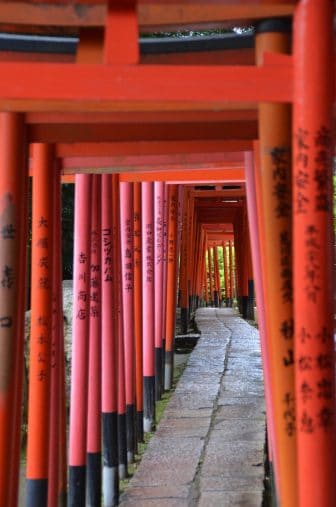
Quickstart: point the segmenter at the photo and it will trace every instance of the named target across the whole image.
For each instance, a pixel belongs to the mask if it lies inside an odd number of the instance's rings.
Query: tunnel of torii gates
[[[155,401],[171,386],[177,293],[179,297],[183,332],[195,307],[206,304],[231,305],[234,297],[244,317],[250,315],[254,284],[256,291],[265,385],[269,456],[274,471],[277,495],[281,506],[320,507],[335,506],[335,392],[334,387],[332,182],[334,77],[333,2],[329,0],[273,1],[269,0],[157,1],[50,0],[46,2],[4,0],[0,4],[0,62],[0,272],[0,507],[17,506],[20,455],[28,221],[28,175],[32,176],[31,307],[26,505],[30,507],[55,506],[68,502],[69,506],[96,505],[115,506],[118,498],[118,482],[133,459],[138,442],[154,425]],[[64,350],[62,316],[60,189],[62,181],[75,181],[75,197],[72,366],[69,423],[65,395]],[[254,32],[182,40],[139,38],[139,33],[225,28],[254,25]],[[219,277],[218,258],[224,263],[224,280]]]

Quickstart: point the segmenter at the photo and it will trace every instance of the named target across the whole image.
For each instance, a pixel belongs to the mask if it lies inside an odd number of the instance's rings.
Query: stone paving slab
[[[149,443],[138,469],[121,499],[121,507],[230,507],[234,506],[261,507],[264,472],[263,467],[265,431],[265,414],[258,331],[238,317],[231,309],[218,309],[204,308],[197,311],[196,320],[201,336],[189,358],[187,366],[167,407],[156,432]]]

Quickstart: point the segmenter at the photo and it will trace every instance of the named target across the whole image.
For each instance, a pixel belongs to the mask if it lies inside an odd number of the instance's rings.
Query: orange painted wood
[[[263,207],[261,218],[263,222],[265,262],[264,269],[266,290],[265,311],[272,381],[272,396],[274,420],[276,455],[278,459],[275,464],[276,480],[280,502],[285,507],[297,507],[296,444],[295,413],[293,325],[292,289],[291,224],[291,115],[290,107],[285,105],[262,103],[259,107],[260,171],[261,198]],[[290,42],[289,35],[285,33],[262,33],[257,35],[256,42],[257,63],[259,63],[264,51],[283,54],[290,52]]]
[[[167,283],[166,281],[167,292],[166,307],[167,305],[166,316],[166,330],[165,334],[166,342],[166,351],[172,353],[174,349],[175,325],[176,297],[176,288],[177,284],[176,275],[176,266],[177,260],[176,256],[177,248],[177,231],[178,209],[178,189],[177,185],[171,185],[168,190],[168,222],[167,233],[168,237],[167,242]],[[167,386],[167,380],[170,385],[172,379],[165,378],[165,389]]]
[[[142,120],[140,115],[139,121],[126,121],[109,123],[104,121],[100,123],[87,121],[81,124],[72,122],[68,123],[43,123],[31,124],[28,130],[29,142],[39,141],[60,143],[95,142],[144,142],[153,141],[157,142],[166,141],[217,141],[253,141],[257,136],[257,119],[245,119],[231,120],[230,118],[216,121],[211,121],[207,119],[184,119],[182,115],[176,115],[175,120],[167,123],[160,120],[156,122],[150,121],[146,122],[146,115]],[[233,149],[237,150],[237,145]],[[201,151],[200,146],[197,151]],[[130,155],[133,153],[125,152]]]
[[[150,163],[149,156],[164,157],[171,156],[170,161],[174,163],[174,157],[181,156],[181,162],[188,162],[188,156],[195,156],[197,153],[201,158],[202,156],[215,157],[222,156],[221,162],[233,162],[231,163],[243,162],[243,157],[241,152],[247,151],[252,148],[252,142],[249,140],[208,140],[204,139],[180,141],[176,139],[171,141],[162,139],[157,141],[140,141],[134,142],[125,140],[120,142],[89,142],[59,143],[57,146],[57,156],[64,159],[72,159],[76,157],[87,158],[91,157],[101,159],[112,157],[111,161],[115,160],[117,163],[131,157],[142,157],[147,156]],[[163,159],[156,158],[154,163],[160,163]],[[213,160],[209,158],[209,163]],[[217,162],[220,160],[213,159]]]
[[[141,186],[140,181],[134,184],[133,202],[134,222],[134,306],[134,322],[135,344],[135,366],[136,388],[136,411],[142,415],[143,409],[143,367],[142,344],[142,272],[141,249]]]
[[[29,432],[27,450],[27,480],[48,480],[49,432],[50,414],[49,410],[50,398],[52,323],[52,282],[53,260],[52,246],[53,236],[53,175],[49,168],[55,163],[53,146],[38,144],[33,147],[35,163],[35,175],[33,181],[32,241],[31,308],[30,359],[29,403],[28,420]],[[34,496],[27,501],[34,501]]]
[[[334,308],[335,273],[333,263],[334,251],[332,180],[335,137],[332,124],[332,107],[334,92],[334,75],[333,28],[334,2],[326,0],[318,2],[306,0],[300,2],[296,10],[294,40],[295,70],[295,98],[293,116],[293,205],[294,261],[293,265],[295,344],[296,357],[295,366],[298,467],[299,507],[331,507],[336,505],[336,484],[334,474],[336,463],[335,434],[335,385]]]
[[[1,234],[0,238],[2,266],[2,277],[5,281],[0,290],[1,298],[1,312],[0,317],[1,327],[0,368],[1,374],[0,383],[0,507],[16,506],[19,466],[21,416],[22,377],[24,357],[23,353],[24,335],[24,293],[25,267],[20,262],[20,258],[25,260],[24,250],[26,246],[26,237],[24,233],[24,222],[27,216],[23,197],[27,187],[27,172],[25,168],[25,135],[24,118],[20,115],[1,112],[0,117],[0,213],[0,224]]]
[[[245,19],[250,21],[254,19],[282,16],[290,16],[293,12],[293,2],[280,1],[269,4],[264,4],[257,1],[246,3],[227,3],[209,1],[205,6],[198,2],[194,4],[188,2],[178,1],[168,5],[163,2],[147,3],[143,5],[140,1],[139,12],[139,22],[143,30],[158,31],[164,28],[174,31],[181,29],[181,25],[187,28],[206,24],[224,26],[226,21]],[[106,14],[106,2],[82,1],[75,4],[86,4],[86,8],[79,9],[70,2],[64,2],[50,1],[47,9],[43,4],[21,0],[12,2],[5,1],[0,4],[0,19],[2,23],[13,24],[17,26],[28,25],[52,26],[62,27],[103,26]]]
[[[4,62],[0,64],[0,71],[3,78],[0,83],[0,107],[20,111],[57,111],[61,109],[69,111],[89,111],[93,112],[106,111],[164,110],[168,108],[180,110],[219,108],[226,109],[228,104],[242,101],[247,103],[258,101],[290,102],[292,98],[292,61],[289,56],[282,64],[259,67],[249,66],[189,66],[185,68],[178,66],[155,66],[82,64],[36,63],[10,63]]]
[[[49,451],[48,488],[48,506],[53,507],[57,507],[59,503],[66,493],[66,485],[63,481],[63,471],[66,466],[66,429],[63,423],[62,418],[63,411],[66,410],[65,404],[64,359],[64,328],[63,307],[62,272],[61,193],[60,167],[56,160],[55,169],[52,175],[53,197],[53,254],[54,256],[52,278],[52,315],[51,338],[50,418]],[[54,154],[56,147],[52,147]]]

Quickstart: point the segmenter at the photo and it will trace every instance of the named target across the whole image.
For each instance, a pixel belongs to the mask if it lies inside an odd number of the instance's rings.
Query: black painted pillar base
[[[143,442],[144,440],[143,420],[143,411],[137,411],[136,414],[136,429],[137,441],[139,442]]]
[[[119,417],[117,412],[102,412],[102,419],[103,445],[103,459],[104,457],[103,472],[102,485],[104,501],[104,505],[110,506],[117,505],[119,496],[119,473],[118,469],[119,459],[119,445],[118,441],[119,431]]]
[[[162,348],[155,347],[155,400],[158,401],[161,399],[162,395],[162,367],[163,363],[162,356]]]
[[[118,461],[119,479],[124,479],[128,476],[127,463],[127,442],[126,419],[126,414],[118,414]]]
[[[86,499],[86,466],[69,466],[69,488],[68,503],[68,507],[85,507]],[[47,501],[44,503],[40,503],[37,501],[33,504],[29,504],[29,493],[30,485],[31,484],[27,483],[27,507],[44,507],[47,505]],[[41,499],[39,497],[37,500]]]
[[[248,299],[247,318],[250,320],[254,320],[254,280],[248,280]]]
[[[155,376],[145,376],[144,380],[144,430],[145,433],[153,431],[155,426]]]
[[[87,507],[100,507],[101,503],[101,493],[102,495],[101,486],[101,453],[99,452],[97,453],[87,453]]]
[[[161,355],[162,361],[162,372],[161,370],[162,375],[161,380],[162,392],[164,391],[165,379],[165,358],[166,344],[166,340],[167,339],[163,338],[162,343],[162,357]]]
[[[242,317],[245,319],[249,318],[248,317],[248,296],[242,296],[241,301],[242,312]]]
[[[127,452],[127,463],[130,464],[134,462],[134,455],[136,451],[135,425],[135,408],[134,404],[130,405],[126,405],[126,430]]]
[[[186,334],[188,330],[189,314],[189,309],[187,308],[181,308],[181,334]]]
[[[48,479],[26,479],[26,496],[27,500],[26,507],[46,507],[48,502]],[[69,487],[72,486],[71,493],[75,496],[77,489],[77,482],[80,483],[82,478],[82,476],[79,472],[77,477],[76,473],[77,469],[84,469],[84,493],[85,491],[85,466],[83,467],[70,467],[70,478]],[[85,492],[84,494],[84,503],[78,504],[85,506]],[[74,503],[68,505],[72,507],[75,505]]]
[[[164,376],[164,390],[166,390],[167,391],[171,389],[172,385],[173,377],[174,359],[174,355],[173,351],[167,351],[166,349],[165,353],[165,357]]]
[[[219,305],[219,298],[218,291],[214,291],[214,305],[217,309]]]

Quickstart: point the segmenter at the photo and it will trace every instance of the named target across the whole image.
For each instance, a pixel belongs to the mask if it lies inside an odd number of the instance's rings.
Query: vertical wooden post
[[[136,448],[135,429],[135,349],[134,326],[134,277],[133,268],[134,264],[133,251],[133,184],[128,182],[120,182],[120,239],[121,277],[122,298],[123,316],[123,332],[125,351],[125,372],[126,416],[127,446],[127,457],[128,463],[133,463]]]
[[[169,214],[168,203],[168,199],[169,185],[165,185],[164,194],[163,219],[163,282],[162,286],[163,294],[162,304],[163,308],[162,323],[162,382],[162,388],[165,389],[165,372],[166,338],[166,321],[168,317],[167,304],[167,282],[168,260],[168,218]]]
[[[166,339],[165,362],[165,371],[164,386],[167,391],[172,387],[174,360],[174,349],[175,327],[176,300],[177,280],[176,272],[177,256],[177,232],[178,210],[178,189],[177,185],[170,185],[168,193],[168,238],[167,261],[167,300],[166,304],[167,308],[166,323]]]
[[[136,388],[136,418],[137,438],[139,442],[143,441],[143,361],[142,338],[142,281],[141,228],[141,183],[134,183],[133,204],[134,222],[133,226],[134,234],[134,300],[135,344],[136,368],[135,366]]]
[[[116,281],[114,299],[115,317],[115,331],[117,338],[117,345],[118,361],[116,370],[118,375],[117,380],[118,427],[118,465],[119,479],[125,479],[128,473],[127,464],[127,441],[126,418],[126,400],[125,377],[125,348],[123,332],[123,311],[122,300],[120,238],[120,205],[119,201],[120,197],[120,183],[118,174],[112,174],[112,189],[113,195],[112,199],[113,207],[113,227],[114,261],[114,276]]]
[[[155,298],[154,302],[155,306],[155,312],[154,316],[155,322],[155,398],[158,402],[161,398],[163,386],[162,385],[162,368],[163,364],[162,357],[162,336],[163,296],[163,210],[164,188],[164,183],[160,182],[154,182],[154,220],[155,224],[154,229],[154,270],[155,292]]]
[[[298,471],[299,499],[296,505],[307,507],[317,506],[324,507],[336,505],[336,486],[334,474],[336,463],[335,440],[335,374],[333,320],[334,309],[333,246],[334,235],[332,225],[333,202],[332,197],[332,170],[334,150],[333,121],[333,107],[335,94],[333,25],[334,3],[330,0],[313,1],[305,0],[298,3],[295,14],[294,33],[294,107],[293,156],[294,172],[293,176],[294,294],[295,348],[296,353],[295,372],[296,383]]]
[[[209,275],[210,295],[210,305],[213,306],[214,304],[214,291],[213,274],[212,265],[213,265],[212,261],[211,248],[209,245],[207,249],[208,253],[208,265]]]
[[[32,261],[31,284],[30,369],[29,397],[27,463],[27,507],[43,507],[47,504],[48,496],[49,423],[50,387],[51,368],[52,314],[53,243],[53,188],[55,164],[53,145],[35,144],[33,148],[34,168],[33,186],[32,227]],[[12,276],[7,269],[3,274],[3,279],[7,284],[11,284]]]
[[[267,332],[265,314],[265,280],[262,280],[266,273],[263,269],[264,258],[263,245],[263,235],[261,213],[261,195],[260,190],[258,196],[258,185],[257,178],[260,172],[255,166],[259,162],[253,158],[253,152],[245,153],[245,164],[247,203],[253,268],[256,290],[258,317],[258,325],[260,338],[265,390],[267,430],[268,452],[268,457],[270,462],[271,476],[273,473],[273,457],[275,449],[274,442],[274,426],[275,422],[274,417],[272,399],[272,382],[270,366],[269,345],[267,338]],[[255,148],[255,158],[259,157],[259,149]]]
[[[142,184],[142,261],[143,283],[143,360],[144,386],[144,431],[149,432],[152,430],[155,422],[155,361],[154,310],[154,206],[154,184],[146,182]]]
[[[215,288],[214,293],[214,303],[215,307],[219,307],[219,293],[220,287],[219,280],[219,276],[218,255],[217,248],[216,244],[214,244],[213,249],[214,273],[214,284]]]
[[[101,184],[101,333],[102,361],[101,365],[102,371],[101,385],[102,393],[102,418],[103,454],[104,460],[102,481],[104,504],[110,507],[117,504],[118,498],[118,487],[119,483],[118,470],[118,402],[117,395],[118,373],[118,346],[117,342],[118,336],[116,328],[116,304],[117,283],[114,265],[118,263],[118,254],[115,242],[114,220],[118,221],[113,212],[115,207],[111,175],[103,174]]]
[[[69,496],[68,503],[69,507],[85,507],[86,477],[86,455],[87,421],[88,377],[88,345],[89,323],[89,307],[90,251],[91,209],[91,176],[79,174],[75,178],[75,212],[74,241],[73,310],[73,336],[71,382],[69,453]]]
[[[225,297],[225,306],[228,307],[229,305],[229,290],[228,271],[228,267],[227,250],[226,241],[223,241],[223,259],[224,273],[224,277]]]
[[[207,307],[209,304],[209,297],[208,278],[207,257],[207,250],[205,245],[204,256],[204,287],[205,293],[204,295],[205,299],[205,303]]]
[[[101,502],[101,414],[102,410],[101,395],[102,386],[101,367],[102,358],[101,355],[102,338],[101,311],[101,175],[92,175],[92,181],[91,236],[90,269],[90,307],[89,340],[89,372],[88,395],[88,417],[87,440],[87,507],[99,507]]]
[[[64,379],[64,344],[62,290],[62,262],[61,207],[61,191],[60,170],[59,163],[55,163],[52,173],[53,203],[53,249],[54,253],[52,279],[52,318],[51,341],[51,375],[50,398],[50,419],[48,489],[48,506],[53,507],[60,505],[64,505],[66,493],[66,488],[62,481],[62,474],[65,463],[65,435],[62,434],[65,429],[62,418],[65,400],[64,394],[65,386],[63,383]]]
[[[188,243],[190,240],[188,233],[189,217],[188,213],[189,207],[189,193],[185,188],[183,196],[182,217],[182,235],[181,246],[180,269],[180,275],[179,279],[180,283],[180,297],[181,319],[181,332],[185,334],[188,328],[189,303],[188,284]]]
[[[23,115],[11,113],[0,112],[0,243],[1,269],[3,274],[7,267],[13,272],[12,285],[0,284],[0,429],[0,507],[16,506],[17,502],[21,435],[22,393],[22,376],[24,360],[24,332],[26,248],[27,228],[27,191],[28,171],[26,165],[26,145],[24,119]]]
[[[279,501],[284,507],[297,505],[296,437],[295,418],[294,368],[293,333],[291,231],[291,110],[289,105],[264,103],[259,105],[260,171],[260,179],[263,210],[262,214],[265,236],[265,279],[267,300],[265,300],[266,308],[267,328],[273,389],[272,398],[274,406],[276,455],[278,459],[276,470]],[[288,53],[290,49],[289,25],[286,20],[271,20],[262,22],[259,26],[256,41],[257,64],[262,63],[263,51],[271,51],[281,53]]]
[[[228,271],[229,271],[228,276],[229,274],[229,302],[228,306],[231,307],[233,306],[234,289],[233,284],[233,263],[232,246],[232,242],[230,239],[228,245],[229,256]]]

